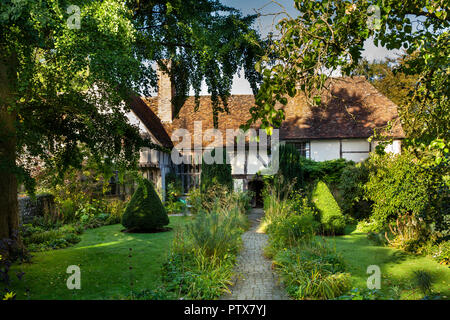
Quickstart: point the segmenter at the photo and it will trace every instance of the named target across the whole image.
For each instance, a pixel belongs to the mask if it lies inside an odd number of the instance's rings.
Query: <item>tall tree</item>
[[[405,49],[409,57],[398,70],[406,75],[419,75],[414,87],[408,96],[408,103],[415,113],[420,113],[426,120],[421,132],[416,135],[427,142],[437,138],[450,138],[448,129],[450,113],[449,105],[450,39],[449,33],[450,19],[448,12],[448,1],[442,0],[328,0],[320,1],[294,0],[294,4],[299,14],[295,17],[289,16],[281,20],[277,26],[279,34],[272,42],[266,55],[255,67],[263,73],[264,80],[256,97],[256,106],[251,110],[252,115],[246,126],[260,118],[265,127],[278,126],[284,118],[284,112],[275,108],[276,102],[287,103],[286,95],[293,96],[299,91],[303,91],[311,103],[319,105],[321,100],[318,94],[328,82],[328,76],[338,70],[344,75],[350,75],[361,60],[364,42],[369,39],[390,49]]]
[[[395,103],[398,107],[403,129],[407,137],[413,137],[421,135],[427,115],[423,114],[417,113],[410,101],[410,95],[414,90],[419,79],[419,75],[413,74],[406,74],[400,70],[406,59],[402,57],[397,59],[389,58],[382,61],[376,61],[370,62],[364,59],[352,73],[352,75],[363,75],[373,84],[375,88]]]
[[[205,79],[212,94],[214,121],[218,112],[226,110],[218,102],[225,104],[231,87],[232,77],[238,69],[243,67],[255,90],[258,77],[252,66],[260,49],[257,35],[250,27],[254,17],[243,17],[237,11],[210,0],[169,1],[69,0],[3,0],[0,4],[0,238],[11,238],[18,228],[17,183],[25,183],[31,190],[34,184],[28,172],[36,159],[53,165],[55,169],[63,171],[67,166],[79,166],[82,161],[80,146],[87,147],[98,162],[113,161],[119,166],[129,167],[135,165],[139,148],[145,145],[151,146],[140,137],[138,128],[129,124],[126,114],[129,108],[126,102],[133,92],[148,95],[156,85],[156,75],[150,65],[157,63],[162,66],[167,58],[173,62],[169,71],[177,86],[176,105],[180,108],[191,84],[198,95],[201,81]]]
[[[134,22],[138,31],[137,50],[146,60],[157,61],[160,67],[168,71],[176,87],[174,101],[176,114],[179,111],[187,97],[190,87],[194,89],[196,100],[198,106],[202,81],[205,81],[212,100],[212,119],[215,127],[218,127],[218,114],[222,112],[228,112],[227,102],[235,74],[242,69],[255,94],[262,75],[255,71],[254,65],[260,58],[263,51],[262,44],[256,31],[251,27],[257,15],[242,16],[240,12],[234,9],[223,5],[218,0],[150,0],[148,1],[136,1]],[[171,61],[169,70],[163,61]]]
[[[146,78],[146,74],[140,68],[140,63],[133,55],[132,47],[135,37],[135,31],[131,21],[132,13],[118,0],[94,1],[35,1],[31,0],[13,1],[7,0],[0,3],[0,207],[0,239],[12,238],[18,228],[17,179],[32,188],[32,180],[28,173],[31,159],[55,160],[57,167],[80,164],[78,143],[86,144],[100,160],[105,156],[129,164],[133,161],[136,148],[141,141],[138,130],[127,124],[124,108],[120,107],[120,102]]]

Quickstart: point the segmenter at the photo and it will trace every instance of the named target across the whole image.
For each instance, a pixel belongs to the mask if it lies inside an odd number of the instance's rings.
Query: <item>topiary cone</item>
[[[145,179],[144,180],[143,184],[139,186],[133,195],[125,210],[122,221],[123,226],[129,230],[144,232],[151,232],[160,229],[169,224],[169,219],[166,211],[151,182]]]

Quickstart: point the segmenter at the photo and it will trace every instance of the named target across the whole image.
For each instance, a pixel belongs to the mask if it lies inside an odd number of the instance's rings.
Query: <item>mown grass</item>
[[[166,260],[175,231],[147,234],[133,234],[120,232],[124,227],[118,224],[87,230],[82,236],[81,242],[71,248],[42,252],[33,254],[32,263],[13,266],[11,271],[12,283],[12,288],[17,294],[17,299],[106,299],[123,298],[129,295],[132,287],[136,292],[145,289],[154,289],[160,284],[161,266]],[[70,275],[65,272],[69,265],[79,265],[81,270],[81,290],[68,290],[66,284],[67,279]],[[185,224],[190,217],[170,217],[170,223],[169,227],[173,228]],[[14,274],[19,271],[25,272],[22,281],[18,280]],[[30,289],[29,296],[24,295],[26,288]],[[128,257],[131,251],[132,258]],[[130,272],[129,266],[133,268]]]
[[[348,265],[348,270],[352,275],[352,287],[367,288],[367,279],[369,275],[366,273],[368,265],[379,265],[382,274],[381,291],[388,294],[393,287],[398,286],[402,287],[400,299],[420,299],[424,296],[418,290],[408,289],[413,287],[412,283],[414,271],[425,270],[431,274],[433,282],[432,290],[436,293],[440,293],[442,298],[447,299],[450,297],[450,267],[439,264],[429,257],[409,254],[393,248],[374,245],[369,239],[368,241],[366,234],[353,230],[347,235],[336,237],[317,237],[320,239],[325,239],[330,245],[335,245],[337,252],[340,252]]]

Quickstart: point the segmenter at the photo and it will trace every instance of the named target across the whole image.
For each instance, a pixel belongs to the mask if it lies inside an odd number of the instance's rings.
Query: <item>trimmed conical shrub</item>
[[[151,182],[145,179],[144,179],[142,184],[141,184],[133,195],[125,210],[124,214],[122,218],[122,225],[130,231],[149,232],[160,229],[169,224],[169,219],[166,211]]]

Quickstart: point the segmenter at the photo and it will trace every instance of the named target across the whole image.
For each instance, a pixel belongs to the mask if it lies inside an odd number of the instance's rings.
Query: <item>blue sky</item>
[[[281,11],[280,7],[271,1],[269,0],[222,0],[222,3],[226,5],[240,10],[244,14],[254,14],[256,10],[263,8],[260,12],[267,14],[275,13]],[[395,57],[395,51],[390,51],[382,47],[376,47],[370,39],[365,43],[363,56],[370,61],[375,60],[381,60],[387,57]],[[248,82],[241,76],[236,75],[233,83],[232,94],[252,94],[252,92]],[[273,22],[273,16],[265,16],[258,19],[255,26],[264,37],[271,29]],[[292,16],[296,16],[298,12],[293,6],[294,2],[293,0],[277,0],[278,3],[284,6],[287,12]],[[206,96],[208,93],[204,84],[201,94]]]

